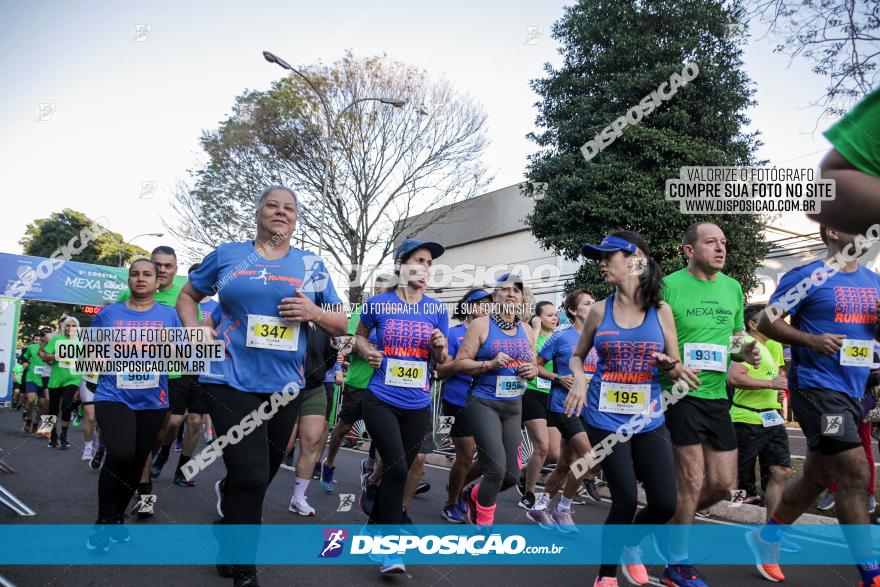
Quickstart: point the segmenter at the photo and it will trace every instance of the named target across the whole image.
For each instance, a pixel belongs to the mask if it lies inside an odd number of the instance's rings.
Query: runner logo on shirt
[[[411,357],[428,360],[430,353],[430,339],[434,326],[423,321],[398,318],[391,318],[386,322],[383,332],[383,338],[384,352],[388,355],[399,357]]]
[[[653,369],[654,365],[653,352],[662,352],[663,344],[657,341],[631,341],[620,340],[599,343],[605,366],[605,370],[602,377],[604,381],[619,383],[644,383],[651,382],[654,376]]]
[[[874,324],[879,319],[875,308],[878,300],[878,294],[876,288],[835,286],[833,288],[835,303],[835,314],[834,321],[840,323],[865,324]]]
[[[493,355],[497,355],[497,353],[502,352],[514,359],[505,365],[506,368],[515,369],[521,366],[531,363],[531,347],[529,341],[521,338],[513,339],[494,339],[490,345],[490,349]]]

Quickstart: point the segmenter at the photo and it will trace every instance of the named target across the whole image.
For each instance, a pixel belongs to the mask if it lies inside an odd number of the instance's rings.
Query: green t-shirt
[[[15,363],[12,370],[13,372],[13,381],[17,384],[21,384],[22,380],[22,375],[24,370],[21,364]]]
[[[35,343],[26,347],[23,353],[23,361],[28,362],[29,366],[25,377],[25,381],[37,384],[39,388],[42,388],[42,374],[37,374],[37,367],[42,372],[45,363],[38,354],[40,343]]]
[[[826,137],[840,154],[856,168],[872,176],[880,177],[880,88],[867,96],[848,113],[824,133]]]
[[[549,393],[551,385],[550,381],[536,377],[536,378],[528,381],[527,388],[536,391],[544,393]],[[536,352],[541,350],[549,336],[543,336],[539,335],[537,339]],[[547,370],[553,372],[553,361],[549,361],[543,366]],[[545,387],[538,387],[538,381],[540,379]]]
[[[747,375],[755,379],[769,381],[777,377],[780,367],[784,365],[782,344],[768,339],[766,344],[756,343],[761,355],[761,360],[758,368],[754,368],[750,363],[741,363],[748,368]],[[744,390],[736,388],[732,403],[763,411],[780,408],[778,401],[778,389]],[[758,412],[737,407],[733,405],[730,411],[732,422],[763,425]],[[750,341],[754,339],[749,336],[745,340]]]
[[[69,367],[61,366],[57,358],[52,364],[48,387],[51,388],[59,388],[71,385],[79,385],[82,378],[82,373],[73,373]],[[43,351],[48,354],[55,354],[59,343],[71,340],[62,334],[57,334],[50,339]]]
[[[353,351],[349,356],[349,366],[346,375],[345,382],[346,386],[361,389],[366,389],[372,377],[374,370],[370,364]],[[355,335],[360,319],[362,308],[360,305],[352,314],[348,321],[347,334],[351,336]]]
[[[716,345],[723,348],[726,358],[722,369],[714,370],[702,369],[698,376],[703,384],[696,390],[690,392],[689,396],[706,399],[727,399],[726,385],[729,360],[730,336],[743,330],[743,295],[741,286],[736,280],[722,273],[718,273],[714,281],[702,281],[693,276],[685,268],[664,277],[662,298],[669,304],[674,317],[678,338],[680,356],[684,363],[688,364],[702,353],[715,353],[712,349],[690,347],[691,358],[685,353],[686,345],[697,344]],[[670,389],[672,384],[668,377],[662,376],[661,381],[664,389]]]

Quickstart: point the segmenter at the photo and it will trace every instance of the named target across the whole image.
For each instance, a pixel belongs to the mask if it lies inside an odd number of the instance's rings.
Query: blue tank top
[[[507,401],[520,399],[526,387],[527,380],[517,376],[517,368],[533,361],[532,345],[521,323],[517,327],[517,332],[512,335],[508,335],[489,318],[489,331],[486,339],[477,352],[476,361],[491,361],[499,352],[503,352],[513,359],[507,366],[476,376],[473,392],[475,396],[487,399]]]
[[[463,407],[465,404],[467,394],[472,382],[472,377],[459,374],[444,380],[442,390],[442,399],[456,406]],[[460,324],[449,329],[447,337],[448,345],[448,354],[453,360],[457,353],[467,329],[466,324]]]
[[[647,311],[642,324],[634,328],[621,328],[613,318],[613,295],[606,299],[605,314],[595,334],[594,343],[598,358],[595,374],[589,383],[586,416],[586,422],[591,427],[612,431],[633,420],[637,414],[651,415],[650,419],[642,429],[644,433],[662,425],[664,421],[659,371],[654,365],[653,352],[662,352],[666,346],[656,308],[651,308]]]

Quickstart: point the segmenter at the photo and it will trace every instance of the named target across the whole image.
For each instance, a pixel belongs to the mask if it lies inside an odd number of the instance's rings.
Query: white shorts
[[[79,388],[79,395],[81,403],[93,403],[95,394],[90,390],[89,390],[85,381],[81,381]]]

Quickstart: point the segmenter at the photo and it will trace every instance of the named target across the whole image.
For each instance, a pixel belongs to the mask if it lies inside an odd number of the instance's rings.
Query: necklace
[[[502,330],[508,330],[516,328],[519,321],[519,317],[514,317],[514,321],[510,322],[506,321],[501,318],[499,314],[493,312],[489,315],[491,320]]]

